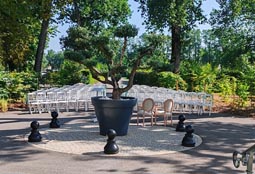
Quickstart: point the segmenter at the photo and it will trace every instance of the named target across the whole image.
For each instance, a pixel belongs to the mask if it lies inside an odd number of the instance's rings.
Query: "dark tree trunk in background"
[[[179,73],[180,69],[181,52],[181,27],[177,26],[174,26],[173,24],[172,28],[171,33],[172,31],[172,54],[170,62],[171,63],[174,65],[173,69],[173,73]]]
[[[39,43],[37,49],[35,62],[34,69],[37,73],[40,73],[41,72],[42,62],[45,46],[46,42],[48,26],[49,26],[49,21],[50,19],[49,18],[42,21],[42,22],[40,34],[39,39]]]

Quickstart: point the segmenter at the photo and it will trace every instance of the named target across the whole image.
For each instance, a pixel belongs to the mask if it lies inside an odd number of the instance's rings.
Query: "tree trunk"
[[[114,99],[120,99],[121,97],[121,92],[119,88],[113,88],[112,97]]]
[[[172,51],[171,62],[169,63],[173,63],[174,67],[173,69],[173,73],[179,73],[180,69],[181,50],[181,27],[174,25],[172,27],[171,33],[172,31]]]
[[[42,22],[40,34],[39,39],[39,43],[37,49],[35,62],[34,69],[37,73],[41,73],[42,62],[44,50],[46,42],[48,26],[49,26],[49,20],[51,19],[47,18],[49,19],[44,19]]]
[[[79,26],[83,25],[81,23],[81,19],[80,10],[79,9],[77,0],[75,0],[73,1],[74,7],[74,13],[75,19],[77,23],[78,27]]]
[[[15,65],[13,61],[14,60],[7,60],[6,63],[7,63],[6,70],[11,72],[16,70],[17,67]]]

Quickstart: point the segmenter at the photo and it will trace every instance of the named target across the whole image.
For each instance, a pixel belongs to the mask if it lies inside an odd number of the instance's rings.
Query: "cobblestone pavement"
[[[186,115],[186,124],[192,124],[195,130],[195,134],[202,138],[202,144],[194,148],[181,150],[171,149],[167,149],[168,146],[158,148],[151,146],[148,143],[153,141],[144,142],[150,139],[143,135],[142,131],[150,132],[158,130],[174,132],[172,127],[155,126],[152,128],[148,126],[144,128],[140,127],[134,129],[131,122],[130,135],[134,134],[137,139],[144,138],[141,145],[132,144],[131,142],[125,144],[129,149],[124,150],[117,155],[105,155],[97,150],[102,146],[106,140],[104,136],[99,136],[100,142],[89,137],[88,141],[82,141],[85,136],[81,130],[90,130],[90,133],[96,136],[97,126],[90,120],[94,118],[94,112],[77,112],[59,113],[59,120],[61,124],[61,129],[49,130],[50,114],[46,113],[29,115],[27,111],[12,111],[14,112],[0,113],[0,174],[33,174],[37,173],[42,174],[50,173],[57,174],[109,173],[159,174],[163,173],[182,174],[215,174],[236,174],[243,173],[247,169],[242,165],[238,169],[234,168],[232,161],[232,154],[234,150],[238,150],[242,151],[254,144],[254,118],[243,117],[227,114],[212,114],[212,116],[204,115],[205,116]],[[37,120],[40,124],[40,130],[44,140],[40,143],[32,145],[26,141],[31,129],[30,124],[32,120]],[[128,140],[117,137],[117,141],[120,147],[124,147],[124,142]],[[89,143],[95,144],[94,150],[81,148],[85,143],[87,148]],[[39,147],[44,145],[50,144],[51,148]],[[177,125],[177,114],[174,118],[174,124]],[[134,153],[130,156],[132,149]],[[136,131],[141,132],[140,136]],[[151,148],[143,149],[147,146]],[[185,134],[179,134],[180,137]]]

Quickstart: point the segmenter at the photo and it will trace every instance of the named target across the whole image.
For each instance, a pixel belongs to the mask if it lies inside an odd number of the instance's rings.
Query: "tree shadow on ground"
[[[156,166],[162,166],[177,169],[173,172],[185,174],[195,173],[193,174],[212,173],[227,173],[225,174],[233,173],[231,174],[244,172],[246,169],[243,165],[238,169],[234,168],[232,161],[232,153],[238,149],[242,151],[253,145],[255,133],[254,129],[254,125],[251,121],[251,118],[229,116],[225,117],[221,115],[214,115],[210,117],[205,116],[201,117],[189,118],[190,123],[195,124],[195,133],[201,136],[204,142],[199,146],[193,149],[181,152],[177,152],[173,154],[155,156],[137,157],[139,156],[131,157],[107,157],[107,160],[116,160],[114,159],[133,161],[141,161],[144,163],[144,167],[142,167],[145,173],[150,173],[151,167]],[[105,158],[101,158],[98,156],[92,156],[87,157],[87,156],[77,158],[77,160],[105,160]],[[133,168],[124,172],[131,173],[136,170],[139,174],[139,168],[134,168],[130,167]],[[234,122],[231,122],[231,118],[238,119]],[[242,119],[246,120],[244,124],[242,121]],[[223,120],[228,117],[229,120]]]
[[[141,166],[131,165],[127,168],[122,166],[114,165],[102,168],[96,168],[95,171],[109,173],[144,173],[146,174],[161,168],[165,169],[164,173],[199,174],[208,174],[212,173],[229,174],[241,173],[245,171],[245,167],[241,166],[240,169],[235,169],[232,163],[232,152],[237,149],[244,150],[252,145],[255,134],[253,120],[250,118],[230,115],[212,114],[211,116],[205,115],[201,116],[191,115],[187,115],[186,123],[194,125],[195,133],[201,136],[204,142],[199,146],[190,150],[171,154],[152,156],[132,156],[128,157],[118,156],[104,156],[92,153],[90,154],[73,156],[74,161],[84,161],[90,163],[99,163],[103,164],[107,161],[114,164],[119,164],[119,162],[130,164],[137,163],[141,163]],[[41,128],[48,128],[48,125],[51,118],[46,118],[39,115],[17,115],[10,113],[9,117],[0,115],[0,158],[1,164],[11,162],[21,162],[32,158],[31,156],[42,153],[46,153],[46,151],[32,148],[28,144],[23,138],[24,135],[30,132],[31,128],[29,126],[31,121],[35,119],[41,123]],[[93,113],[86,116],[81,113],[67,113],[64,118],[59,117],[61,124],[66,124],[75,120],[90,121],[90,119],[94,117]],[[177,122],[177,116],[175,119],[175,125]]]

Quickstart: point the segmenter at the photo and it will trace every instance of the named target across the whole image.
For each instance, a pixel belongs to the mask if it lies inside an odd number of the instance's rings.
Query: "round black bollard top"
[[[179,115],[178,119],[180,120],[178,121],[184,122],[185,120],[185,115]]]
[[[54,111],[51,112],[51,117],[56,118],[58,117],[58,112]]]
[[[38,129],[40,125],[38,121],[32,121],[30,125],[31,128],[34,129]]]
[[[186,128],[186,132],[191,134],[194,133],[194,129],[192,125],[187,125]]]
[[[108,140],[113,140],[116,136],[117,135],[115,130],[113,129],[109,129],[107,132]]]

